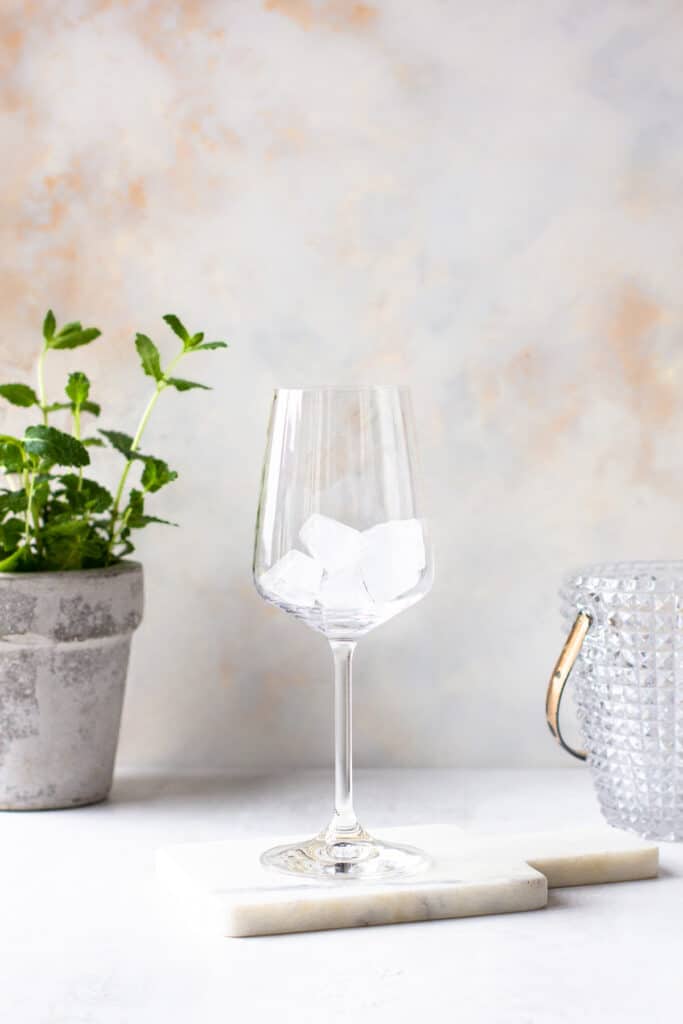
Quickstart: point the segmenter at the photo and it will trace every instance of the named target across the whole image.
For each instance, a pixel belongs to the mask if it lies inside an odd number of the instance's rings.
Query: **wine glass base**
[[[261,855],[261,863],[268,868],[291,875],[328,879],[350,878],[371,881],[389,880],[415,874],[426,869],[430,863],[428,855],[417,849],[407,845],[389,843],[374,839],[365,832],[346,838],[338,837],[331,841],[323,834],[304,842],[273,847]]]

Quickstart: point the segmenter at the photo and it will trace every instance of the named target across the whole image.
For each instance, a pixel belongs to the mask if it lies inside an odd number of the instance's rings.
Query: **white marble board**
[[[448,824],[384,829],[381,837],[428,850],[433,860],[429,870],[401,881],[364,883],[351,879],[321,881],[291,878],[268,870],[259,863],[260,852],[273,845],[294,840],[281,837],[178,845],[161,848],[157,854],[157,874],[165,894],[176,907],[200,925],[227,936],[238,937],[464,917],[542,909],[547,904],[547,888],[655,878],[658,868],[658,847],[606,826],[579,831],[491,835],[473,834]]]

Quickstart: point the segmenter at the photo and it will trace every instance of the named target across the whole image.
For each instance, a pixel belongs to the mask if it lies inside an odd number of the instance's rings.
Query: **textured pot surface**
[[[28,810],[77,806],[106,799],[111,785],[132,634],[141,621],[143,606],[143,573],[140,563],[124,562],[106,569],[53,573],[0,574],[0,810]]]

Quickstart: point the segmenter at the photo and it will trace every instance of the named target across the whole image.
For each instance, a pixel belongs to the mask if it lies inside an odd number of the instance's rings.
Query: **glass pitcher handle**
[[[553,670],[548,686],[546,697],[546,720],[552,734],[557,740],[563,749],[578,759],[583,761],[587,760],[587,754],[572,747],[564,740],[560,726],[560,707],[565,687],[582,647],[584,640],[592,621],[591,617],[587,613],[580,611],[577,616]]]

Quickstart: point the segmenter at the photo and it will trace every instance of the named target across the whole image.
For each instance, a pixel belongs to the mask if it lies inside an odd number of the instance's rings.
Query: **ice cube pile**
[[[292,548],[258,579],[262,591],[274,600],[304,608],[319,604],[323,609],[360,612],[393,601],[412,589],[417,583],[426,563],[425,544],[421,525],[416,519],[387,521],[361,532],[332,518],[316,513],[307,518],[298,536],[307,553]]]

